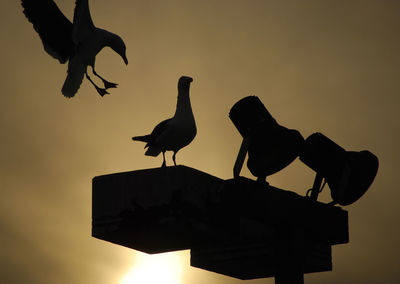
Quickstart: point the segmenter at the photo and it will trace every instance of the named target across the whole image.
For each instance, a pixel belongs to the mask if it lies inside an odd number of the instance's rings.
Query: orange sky
[[[399,153],[399,123],[397,117],[400,88],[399,68],[400,64],[400,1],[312,1],[220,0],[216,1],[174,0],[118,1],[92,0],[90,4],[94,24],[122,35],[127,46],[128,66],[111,49],[104,49],[97,57],[96,69],[104,77],[120,85],[102,99],[85,80],[75,98],[67,99],[60,94],[67,68],[44,52],[40,39],[23,14],[19,1],[3,1],[0,5],[1,36],[1,61],[0,146],[2,150],[0,157],[0,242],[2,246],[0,273],[3,283],[118,283],[131,267],[136,255],[134,251],[91,238],[91,179],[96,175],[161,166],[162,158],[145,157],[143,145],[130,140],[130,136],[146,134],[160,121],[173,115],[175,110],[178,78],[184,74],[192,77],[191,98],[198,130],[196,140],[177,154],[177,162],[226,179],[232,177],[232,168],[242,139],[228,117],[229,108],[237,101],[246,95],[257,95],[281,125],[297,129],[306,137],[318,130],[348,150],[370,150],[380,158],[379,174],[369,191],[356,203],[345,208],[349,212],[350,244],[333,247],[333,272],[305,275],[305,283],[400,283],[399,263],[400,259],[398,217],[399,194],[395,180],[398,175]],[[272,185],[291,190],[303,195],[313,182],[314,172],[297,160],[287,168],[268,179]],[[183,263],[183,284],[217,283],[238,284],[242,281],[189,267],[189,252],[181,252]],[[55,1],[71,20],[75,1]],[[273,283],[273,279],[246,281],[251,284]],[[329,190],[321,195],[321,201],[329,201]],[[167,154],[167,163],[171,165],[171,155]],[[247,170],[244,175],[251,177]]]

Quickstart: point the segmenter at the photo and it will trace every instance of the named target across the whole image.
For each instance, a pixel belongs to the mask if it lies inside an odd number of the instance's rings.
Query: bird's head
[[[121,56],[124,61],[127,66],[128,64],[128,60],[126,56],[126,46],[122,38],[115,34],[113,34],[113,36],[110,42],[109,46],[117,53]]]
[[[178,89],[187,88],[191,87],[190,86],[190,83],[194,80],[191,77],[187,76],[181,76],[178,82]]]

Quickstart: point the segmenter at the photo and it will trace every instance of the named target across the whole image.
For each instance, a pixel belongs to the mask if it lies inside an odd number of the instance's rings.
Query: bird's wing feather
[[[53,57],[63,63],[67,61],[74,50],[74,45],[71,38],[72,32],[72,24],[64,15],[53,0],[22,0],[21,4],[24,9],[23,12],[27,18],[33,25],[34,28],[41,38],[45,51]]]
[[[157,138],[167,129],[171,120],[172,119],[167,119],[161,122],[155,127],[150,135],[150,138],[148,144],[150,146],[155,143]]]
[[[72,38],[76,45],[78,44],[87,38],[95,29],[90,13],[89,7],[88,0],[76,0],[76,7],[75,5],[73,24]]]
[[[147,142],[144,148],[148,148],[146,152],[145,151],[145,155],[150,156],[157,156],[164,150],[160,146],[156,144],[156,141],[159,136],[168,128],[169,123],[171,119],[167,119],[161,122],[155,127],[150,135],[138,136],[132,137],[133,140],[138,141]]]
[[[66,79],[62,88],[62,92],[65,97],[69,97],[69,98],[74,96],[78,90],[82,82],[84,74],[86,70],[86,65],[82,63],[82,61],[75,57],[72,57],[69,62],[68,67],[68,74]]]
[[[162,151],[163,150],[159,147],[154,146],[150,146],[146,152],[145,153],[146,156],[151,156],[155,157],[159,155]]]
[[[147,143],[145,146],[145,148],[154,146],[155,144],[156,139],[167,129],[169,122],[172,119],[167,119],[158,124],[149,135],[140,136],[136,136],[132,137],[132,140],[136,141],[147,142]]]

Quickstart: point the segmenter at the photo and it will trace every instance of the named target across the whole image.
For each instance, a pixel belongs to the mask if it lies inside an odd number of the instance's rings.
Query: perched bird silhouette
[[[174,116],[171,118],[163,121],[157,125],[149,135],[139,136],[132,137],[132,140],[146,142],[145,148],[148,148],[144,155],[157,157],[161,152],[163,155],[163,160],[162,167],[166,167],[165,152],[168,151],[173,151],[173,161],[176,166],[176,155],[179,150],[189,144],[195,138],[197,131],[195,121],[192,110],[190,101],[189,92],[190,84],[193,80],[191,77],[181,76],[178,82],[178,94],[176,110]]]
[[[95,68],[95,58],[102,48],[108,46],[121,56],[127,65],[126,48],[124,41],[117,35],[106,30],[95,27],[92,21],[89,9],[88,0],[77,0],[75,6],[73,22],[72,24],[59,9],[55,2],[51,0],[22,0],[23,12],[41,38],[45,51],[64,65],[69,59],[67,77],[62,88],[62,92],[65,97],[73,97],[78,90],[82,82],[84,74],[93,85],[101,96],[108,94],[107,88],[116,88],[117,84],[109,82],[96,73]],[[88,75],[87,70],[88,65],[92,67],[93,74],[102,80],[104,88],[98,87]]]

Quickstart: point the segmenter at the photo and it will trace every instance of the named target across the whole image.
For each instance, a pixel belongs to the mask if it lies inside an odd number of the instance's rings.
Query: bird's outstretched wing
[[[75,44],[78,44],[84,40],[88,35],[92,33],[95,29],[90,13],[88,0],[76,0],[76,4],[74,12],[73,27],[72,34],[72,38]]]
[[[72,41],[72,24],[59,9],[55,2],[51,0],[22,0],[21,4],[24,9],[23,12],[28,19],[33,25],[34,28],[41,38],[45,51],[53,57],[63,63],[67,61],[74,50],[74,45]]]

